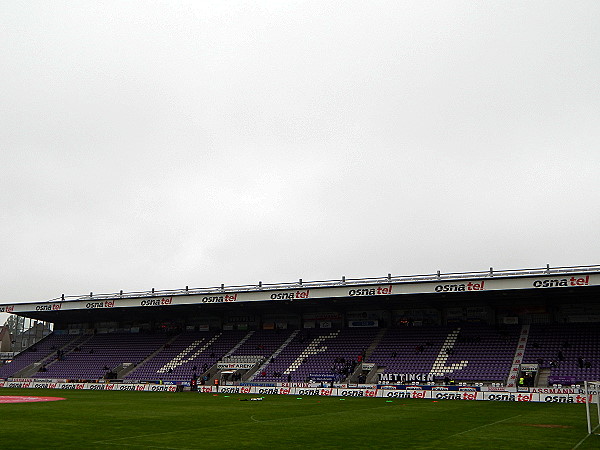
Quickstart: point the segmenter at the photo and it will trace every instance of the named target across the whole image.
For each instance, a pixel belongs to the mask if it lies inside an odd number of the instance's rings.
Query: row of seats
[[[521,326],[486,327],[487,326],[460,326],[391,328],[387,329],[338,329],[229,331],[185,332],[175,336],[163,334],[106,334],[74,336],[53,334],[36,344],[35,351],[22,352],[11,364],[0,368],[0,377],[6,377],[37,361],[46,361],[46,372],[37,373],[40,378],[102,378],[107,370],[124,363],[133,363],[136,367],[127,377],[131,379],[162,379],[176,381],[187,380],[195,372],[199,375],[225,356],[260,356],[266,358],[266,365],[254,375],[257,379],[279,381],[289,375],[293,381],[302,381],[316,373],[334,373],[343,378],[351,374],[362,360],[384,368],[385,373],[424,373],[451,374],[456,381],[472,381],[474,377],[488,381],[505,380],[510,369],[521,332]],[[550,367],[552,376],[569,376],[588,379],[600,377],[600,355],[596,352],[600,342],[600,332],[595,324],[579,326],[531,324],[523,363],[534,363],[543,360],[542,367]],[[579,356],[592,363],[592,367],[579,369]],[[557,368],[548,364],[557,359],[559,350],[563,358]],[[55,358],[57,349],[64,349],[64,357],[59,360]],[[295,332],[295,337],[283,346]]]

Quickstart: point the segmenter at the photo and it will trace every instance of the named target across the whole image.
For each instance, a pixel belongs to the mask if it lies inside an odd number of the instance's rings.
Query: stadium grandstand
[[[359,387],[404,385],[419,386],[470,386],[499,389],[539,388],[573,386],[600,379],[600,302],[600,266],[546,268],[422,275],[319,281],[298,280],[292,283],[186,288],[176,290],[102,294],[59,298],[45,302],[0,305],[0,311],[35,323],[38,340],[25,349],[13,350],[5,327],[2,351],[11,356],[0,368],[0,379],[102,383],[161,383],[193,388],[197,385],[288,386],[294,385]],[[54,324],[51,334],[45,323]]]

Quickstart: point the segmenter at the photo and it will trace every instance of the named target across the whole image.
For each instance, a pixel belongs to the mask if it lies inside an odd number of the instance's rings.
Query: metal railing
[[[129,298],[197,295],[215,295],[226,293],[296,289],[304,289],[343,286],[388,284],[411,283],[431,281],[446,281],[477,278],[499,278],[536,276],[583,273],[588,272],[600,272],[600,265],[560,267],[553,268],[546,264],[546,267],[539,268],[508,270],[495,270],[491,268],[485,271],[442,273],[438,270],[436,274],[414,275],[395,275],[389,274],[384,277],[358,278],[348,278],[344,277],[335,280],[307,281],[300,279],[294,282],[266,284],[261,281],[257,284],[224,286],[224,284],[215,287],[191,288],[187,286],[183,289],[165,290],[157,290],[126,292],[95,294],[91,291],[89,295],[64,296],[64,294],[59,297],[49,300],[47,302],[86,300],[104,300]]]

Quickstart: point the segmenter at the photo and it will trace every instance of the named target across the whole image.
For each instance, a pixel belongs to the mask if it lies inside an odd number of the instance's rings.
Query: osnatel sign
[[[98,299],[90,298],[72,301],[58,301],[39,303],[0,305],[0,312],[15,313],[23,313],[41,311],[57,311],[146,307],[163,307],[175,305],[252,302],[289,301],[301,302],[310,299],[327,299],[331,298],[391,296],[409,294],[428,294],[451,295],[457,293],[474,293],[488,291],[539,289],[582,288],[588,286],[600,286],[600,273],[588,274],[507,277],[496,277],[459,280],[446,279],[442,281],[437,280],[421,281],[407,281],[369,285],[311,287],[310,289],[294,288],[275,290],[261,289],[239,292],[218,292],[207,294],[187,294],[151,297]]]

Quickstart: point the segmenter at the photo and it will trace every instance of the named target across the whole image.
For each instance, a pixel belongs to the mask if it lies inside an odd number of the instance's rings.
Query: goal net
[[[585,405],[587,419],[588,433],[590,434],[594,433],[600,426],[600,381],[584,381],[584,387],[586,399]]]

